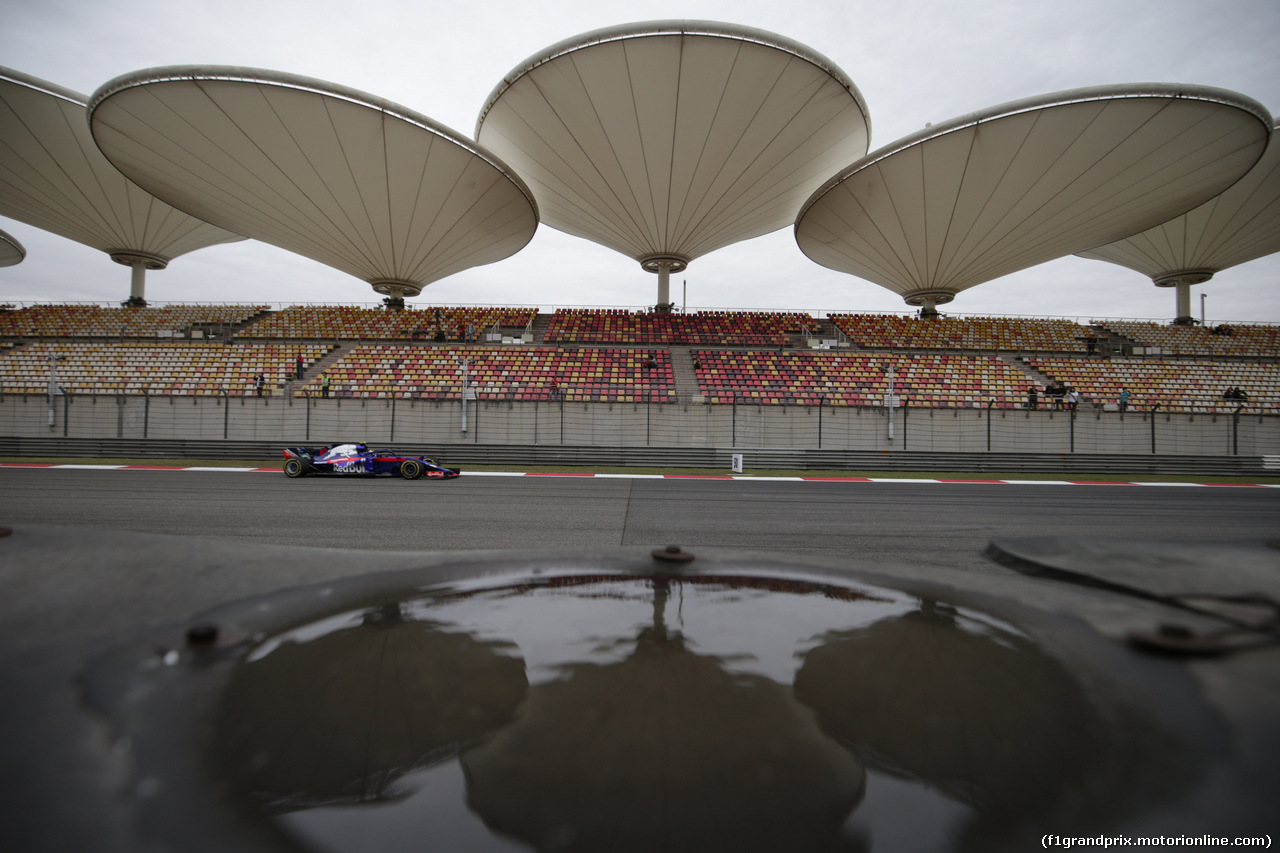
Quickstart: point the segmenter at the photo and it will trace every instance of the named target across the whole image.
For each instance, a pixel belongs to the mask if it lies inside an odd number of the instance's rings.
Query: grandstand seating
[[[813,328],[817,324],[810,315],[799,313],[755,312],[639,313],[617,310],[558,309],[553,316],[544,339],[546,343],[599,343],[641,345],[717,345],[783,347],[792,345],[791,336]]]
[[[893,315],[833,314],[828,318],[855,346],[870,349],[926,349],[1025,352],[1086,352],[1086,339],[1092,334],[1089,328],[1067,320],[999,318],[941,318],[925,320]]]
[[[831,318],[858,346],[872,349],[797,350],[782,346],[796,334],[817,332],[818,322],[805,313],[703,312],[686,315],[586,309],[558,310],[551,319],[546,345],[493,347],[459,342],[439,345],[428,334],[438,319],[434,308],[399,311],[341,306],[297,306],[260,318],[262,306],[192,306],[148,308],[43,305],[0,312],[0,393],[45,393],[51,354],[68,356],[58,367],[59,384],[71,393],[216,395],[253,393],[252,380],[262,373],[269,388],[319,395],[321,371],[330,377],[330,396],[459,399],[459,358],[471,360],[470,379],[480,399],[535,401],[671,402],[696,396],[711,404],[883,406],[887,386],[885,374],[893,367],[897,396],[912,406],[1022,408],[1028,386],[1052,379],[1080,390],[1083,405],[1116,403],[1121,387],[1130,391],[1132,409],[1192,413],[1234,411],[1240,402],[1221,397],[1227,388],[1243,389],[1249,412],[1280,413],[1280,326],[1241,325],[1230,336],[1195,327],[1107,321],[1104,333],[1171,354],[1167,357],[1084,357],[1085,341],[1096,329],[1067,321],[984,318],[923,321],[900,316],[840,314]],[[530,328],[538,314],[534,308],[440,308],[439,320],[454,339],[470,323],[479,335],[496,325],[506,330]],[[136,340],[184,335],[218,325],[245,324],[235,341],[224,343]],[[298,354],[309,372],[305,381],[293,379]],[[330,354],[341,347],[347,352],[331,364]],[[674,348],[692,343],[691,354]],[[698,367],[689,375],[690,355]]]
[[[1107,359],[1030,358],[1029,362],[1036,370],[1079,391],[1084,405],[1097,401],[1103,405],[1116,403],[1123,388],[1131,393],[1129,407],[1147,411],[1159,403],[1162,411],[1199,413],[1235,411],[1241,401],[1225,400],[1222,395],[1229,388],[1237,387],[1248,395],[1247,409],[1252,412],[1280,412],[1280,364],[1122,358]]]
[[[1230,334],[1215,333],[1215,328],[1183,325],[1161,325],[1147,322],[1103,321],[1099,325],[1143,347],[1158,348],[1164,355],[1183,355],[1217,357],[1280,357],[1280,327],[1244,325],[1230,326]]]
[[[1010,363],[995,357],[930,354],[863,354],[859,353],[696,350],[693,354],[700,389],[709,402],[813,405],[882,406],[888,390],[887,371],[894,369],[894,393],[906,404],[922,406],[966,407],[994,405],[1000,408],[1012,408],[1021,404],[1028,377]]]
[[[331,379],[331,397],[461,399],[463,360],[469,361],[468,378],[479,399],[525,401],[675,402],[676,396],[669,352],[623,349],[502,348],[467,346],[360,345],[323,370]],[[295,393],[320,394],[320,377]],[[652,366],[644,366],[652,358]]]
[[[194,327],[218,326],[228,327],[245,322],[263,310],[267,306],[221,305],[201,305],[136,308],[104,307],[93,305],[37,305],[17,309],[0,311],[0,336],[37,337],[143,337],[151,338],[185,336]]]
[[[241,330],[237,337],[252,338],[363,340],[432,340],[443,329],[445,340],[462,342],[469,326],[473,327],[477,341],[484,331],[496,325],[511,329],[524,329],[538,313],[533,308],[427,307],[392,312],[381,309],[350,306],[291,306]]]
[[[320,360],[332,349],[331,345],[296,343],[287,344],[94,342],[44,341],[0,352],[0,389],[5,393],[47,393],[50,356],[66,356],[56,367],[58,385],[70,393],[158,394],[210,396],[226,394],[236,397],[255,393],[255,378],[264,374],[267,394],[283,385],[295,374],[297,357],[301,354],[305,368]]]

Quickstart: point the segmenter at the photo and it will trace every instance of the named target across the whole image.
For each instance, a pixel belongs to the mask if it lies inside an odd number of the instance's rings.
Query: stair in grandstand
[[[215,340],[221,340],[226,341],[236,337],[253,338],[253,332],[252,327],[264,319],[276,313],[273,309],[264,309],[257,312],[242,322],[229,324],[222,324],[217,327],[216,334],[209,334],[205,336]]]
[[[1028,384],[1035,384],[1040,390],[1052,382],[1053,378],[1035,369],[1020,356],[1001,354],[997,354],[997,357],[1023,372],[1027,377]]]
[[[1132,355],[1136,346],[1140,346],[1139,342],[1098,325],[1089,325],[1090,330],[1098,337],[1097,350],[1097,356],[1104,357]]]
[[[669,350],[678,401],[701,401],[701,393],[693,364],[690,346],[670,346]]]
[[[540,345],[544,342],[546,333],[554,316],[553,312],[545,312],[539,311],[534,318],[531,329],[533,336],[532,345]]]
[[[292,381],[286,385],[286,393],[291,395],[294,389],[300,389],[322,374],[332,365],[361,344],[359,341],[341,342],[327,354],[304,370],[302,379]]]
[[[805,332],[791,335],[792,345],[798,348],[807,348],[811,346],[811,341],[826,341],[833,342],[829,346],[850,346],[849,337],[837,329],[833,321],[826,317],[816,317]]]

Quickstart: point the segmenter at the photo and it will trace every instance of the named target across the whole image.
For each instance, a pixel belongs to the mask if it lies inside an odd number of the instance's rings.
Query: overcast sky
[[[1280,115],[1280,0],[798,0],[610,0],[454,0],[287,0],[1,0],[0,64],[88,95],[109,79],[140,68],[182,64],[237,65],[293,72],[389,98],[471,137],[479,110],[496,84],[521,61],[558,41],[603,26],[671,18],[721,21],[777,32],[826,56],[847,73],[866,99],[872,120],[872,151],[932,123],[1019,98],[1092,85],[1157,82],[1218,86],[1248,95]],[[790,227],[698,258],[672,280],[672,298],[694,310],[707,308],[907,313],[900,297],[870,282],[819,267],[799,252]],[[433,283],[412,304],[502,304],[528,306],[646,306],[656,300],[656,279],[628,257],[542,225],[530,245],[514,257]],[[250,241],[185,254],[146,278],[148,302],[376,303],[379,298],[365,282],[269,245]],[[1103,262],[1068,257],[966,290],[942,310],[957,313],[1171,320],[1175,312],[1174,291],[1156,288],[1141,274]],[[0,226],[28,249],[22,264],[0,269],[0,301],[121,301],[129,295],[130,271],[97,251],[0,215]],[[1208,285],[1192,288],[1194,315],[1205,292],[1207,321],[1280,321],[1280,253],[1221,272]]]

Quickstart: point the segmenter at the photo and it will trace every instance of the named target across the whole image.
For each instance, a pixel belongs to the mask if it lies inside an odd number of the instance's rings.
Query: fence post
[[[987,452],[991,452],[991,442],[992,426],[991,422],[992,416],[992,409],[995,403],[994,398],[990,398],[988,402],[986,413],[986,448]]]
[[[823,410],[826,399],[826,394],[819,394],[818,411],[818,449],[822,450],[823,430]]]
[[[1069,414],[1069,452],[1073,453],[1075,452],[1074,429],[1076,418],[1076,410],[1072,407]]]
[[[1154,454],[1157,452],[1156,447],[1156,434],[1155,425],[1157,413],[1160,407],[1160,403],[1156,403],[1151,410],[1151,422],[1150,426],[1151,442],[1151,453]]]
[[[63,395],[63,436],[67,437],[69,433],[69,407],[70,395],[65,393]]]
[[[1238,455],[1238,427],[1240,414],[1244,407],[1240,404],[1232,414],[1232,456]]]
[[[394,434],[395,430],[396,400],[395,391],[391,391],[389,437],[389,442],[394,443],[395,439]]]
[[[224,432],[223,436],[224,440],[228,438],[229,434],[229,412],[230,406],[229,393],[225,387],[222,389],[224,413]]]
[[[304,439],[309,442],[310,438],[311,412],[312,406],[312,402],[308,391],[304,390],[303,395],[306,414],[305,418]]]
[[[148,390],[143,388],[144,406],[143,438],[148,439],[149,423],[149,418],[150,396]]]
[[[902,411],[902,428],[903,448],[904,452],[907,448],[908,418],[909,402],[904,398],[903,398],[901,407]]]

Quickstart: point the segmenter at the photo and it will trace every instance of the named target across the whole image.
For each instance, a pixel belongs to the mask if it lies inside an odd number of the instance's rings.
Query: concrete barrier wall
[[[36,395],[0,396],[0,436],[212,440],[257,440],[293,443],[346,441],[548,446],[747,448],[954,452],[1234,455],[1280,454],[1280,416],[1083,411],[1075,413],[1050,411],[902,408],[890,412],[881,408],[674,404],[468,402],[464,432],[461,403],[412,400],[265,398],[74,396],[57,398],[52,429],[47,398]]]

